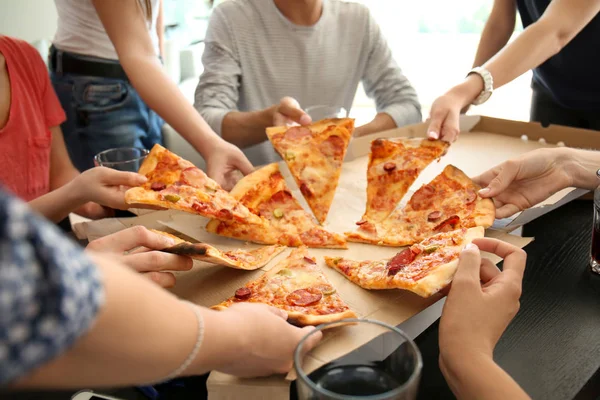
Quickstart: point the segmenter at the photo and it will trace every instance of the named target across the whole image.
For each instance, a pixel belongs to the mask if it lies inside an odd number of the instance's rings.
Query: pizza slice
[[[235,199],[239,201],[252,212],[267,220],[280,234],[278,243],[288,246],[302,246],[328,248],[347,248],[346,241],[342,235],[330,232],[317,224],[309,213],[307,213],[293,196],[280,172],[278,164],[274,162],[248,175],[239,181],[230,193]],[[207,231],[229,237],[245,240],[250,240],[242,234],[243,225],[213,220],[206,227]]]
[[[170,238],[175,240],[176,245],[160,250],[165,252],[189,257],[201,261],[218,265],[222,265],[236,269],[251,270],[255,270],[263,267],[284,250],[286,246],[275,245],[262,247],[257,249],[248,251],[241,249],[226,251],[222,251],[206,243],[190,243],[174,235],[165,232],[154,230],[150,230],[156,233]]]
[[[139,173],[147,177],[147,182],[141,186],[129,189],[125,195],[125,200],[128,204],[137,205],[148,205],[194,213],[210,218],[216,218],[221,220],[251,224],[266,231],[272,229],[265,220],[253,214],[224,190],[201,170],[188,161],[183,159],[161,146],[157,144],[152,149],[140,167]]]
[[[362,221],[380,222],[390,215],[420,174],[433,160],[438,159],[447,151],[449,143],[438,140],[434,141],[426,139],[377,139],[371,142],[371,150],[367,173],[367,201],[365,213],[362,217]]]
[[[341,119],[325,119],[307,126],[279,127],[267,128],[267,135],[276,150],[286,162],[300,190],[317,219],[321,225],[325,221],[333,200],[340,176],[342,165],[354,128],[354,120],[346,117]]]
[[[483,199],[478,194],[480,187],[456,167],[449,165],[435,178],[429,183],[424,185],[413,194],[405,208],[394,211],[390,216],[380,223],[373,223],[369,221],[360,221],[358,230],[346,234],[347,239],[351,241],[399,247],[413,244],[437,233],[460,228],[469,228],[479,226],[487,228],[493,224],[495,217],[495,207],[491,199]]]
[[[468,229],[464,228],[431,236],[419,243],[407,248],[389,260],[371,261],[353,261],[338,257],[325,257],[327,266],[337,270],[352,282],[366,289],[402,289],[411,291],[423,297],[428,297],[436,293],[448,285],[452,280],[457,269],[460,253],[466,245],[475,239],[484,237],[484,227],[476,227]]]
[[[242,302],[262,303],[279,308],[287,312],[289,322],[299,326],[314,325],[342,320],[348,318],[356,318],[356,315],[342,299],[317,265],[315,259],[309,256],[306,247],[302,247],[293,250],[288,257],[258,279],[250,282],[235,291],[234,296],[211,308],[218,310],[223,310],[235,303]]]

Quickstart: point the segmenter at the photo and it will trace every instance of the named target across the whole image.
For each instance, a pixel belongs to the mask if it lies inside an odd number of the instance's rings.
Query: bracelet
[[[196,342],[191,352],[181,365],[175,370],[165,377],[161,382],[165,382],[181,375],[190,365],[196,357],[203,341],[204,335],[204,321],[200,312],[200,307],[188,301],[182,301],[187,304],[188,304],[195,314],[197,319],[198,326],[198,330]]]

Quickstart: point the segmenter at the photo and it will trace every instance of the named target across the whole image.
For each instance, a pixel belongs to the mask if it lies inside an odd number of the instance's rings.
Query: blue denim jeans
[[[137,92],[128,81],[115,79],[66,74],[51,73],[51,81],[67,117],[66,122],[61,125],[69,155],[74,165],[81,171],[94,167],[93,157],[98,153],[108,149],[120,147],[139,147],[149,149],[155,144],[162,144],[162,135],[161,131],[164,121],[145,104]]]

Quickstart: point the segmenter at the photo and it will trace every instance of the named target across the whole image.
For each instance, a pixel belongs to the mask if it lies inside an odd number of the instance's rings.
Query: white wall
[[[57,24],[57,14],[53,0],[0,0],[0,34],[16,37],[31,42],[42,39],[52,40],[53,39]]]

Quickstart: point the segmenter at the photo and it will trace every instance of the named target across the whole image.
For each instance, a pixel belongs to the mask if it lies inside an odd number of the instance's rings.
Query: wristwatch
[[[489,99],[492,94],[493,90],[493,77],[489,71],[482,67],[474,67],[467,75],[475,74],[479,75],[482,79],[484,84],[484,88],[478,96],[472,103],[474,105],[479,105],[485,103]]]

